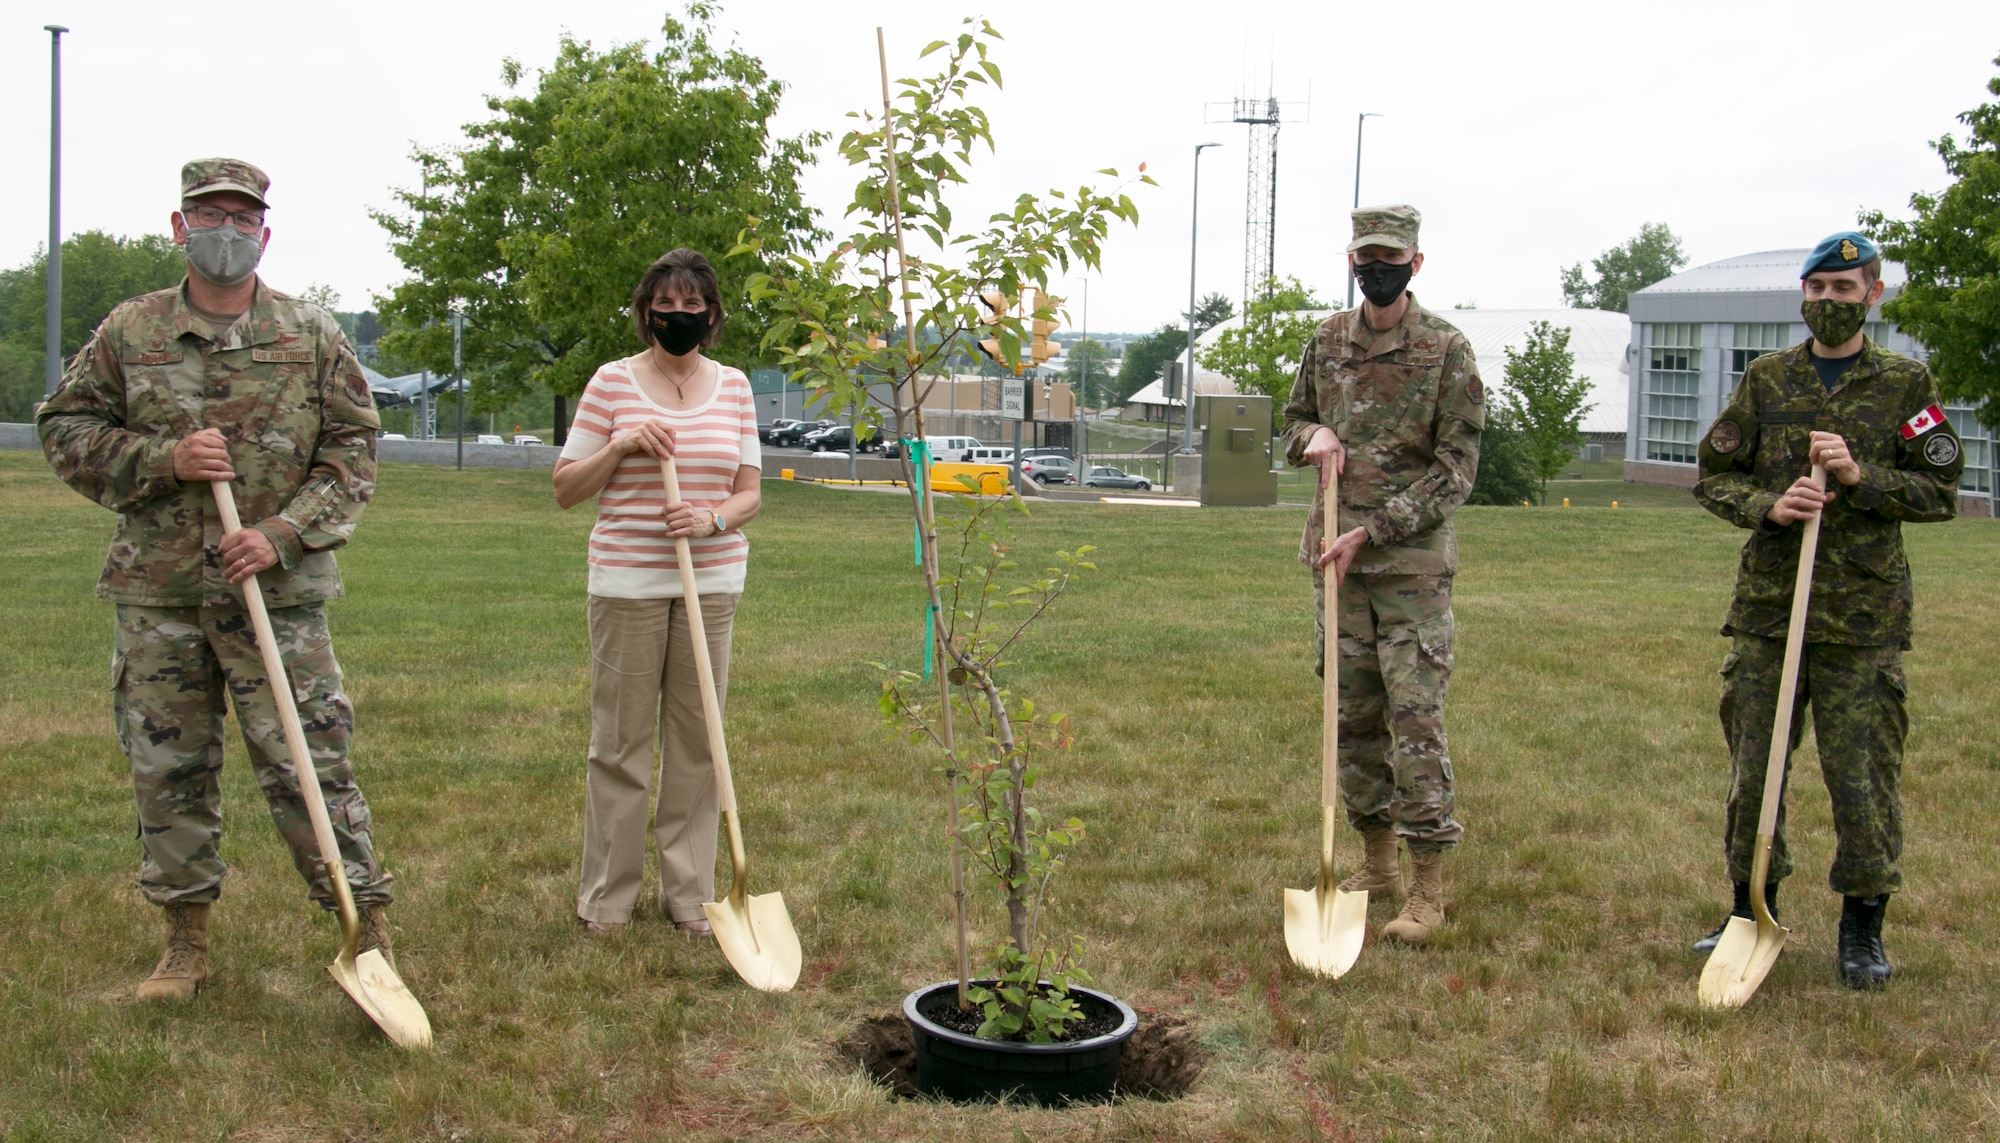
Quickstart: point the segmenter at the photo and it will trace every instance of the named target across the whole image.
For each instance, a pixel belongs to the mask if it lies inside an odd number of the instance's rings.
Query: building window
[[[1883,348],[1888,348],[1890,344],[1890,338],[1894,328],[1892,324],[1885,322],[1865,322],[1863,332],[1868,340]]]
[[[1700,371],[1700,325],[1691,323],[1649,323],[1645,324],[1646,364],[1644,388],[1645,459],[1678,463],[1695,463],[1698,431]]]
[[[1734,338],[1729,360],[1729,369],[1726,388],[1732,391],[1751,361],[1758,357],[1785,347],[1789,333],[1789,323],[1735,323]]]

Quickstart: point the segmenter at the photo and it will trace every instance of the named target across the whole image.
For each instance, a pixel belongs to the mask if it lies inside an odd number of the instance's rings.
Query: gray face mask
[[[230,287],[242,283],[253,274],[261,258],[262,246],[259,236],[243,234],[232,225],[226,224],[217,227],[187,230],[185,256],[191,267],[203,278],[219,286]]]

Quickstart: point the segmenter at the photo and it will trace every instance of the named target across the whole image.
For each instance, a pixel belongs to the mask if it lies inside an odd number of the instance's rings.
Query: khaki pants
[[[657,805],[653,831],[660,868],[660,907],[674,921],[699,919],[703,902],[714,900],[718,815],[711,757],[684,600],[676,599],[620,599],[592,596],[588,600],[591,665],[592,726],[588,754],[585,828],[577,915],[597,923],[625,923],[630,919],[642,881],[649,785],[654,771],[653,748],[659,746]],[[731,628],[738,595],[702,596],[700,606],[720,703],[726,698]]]

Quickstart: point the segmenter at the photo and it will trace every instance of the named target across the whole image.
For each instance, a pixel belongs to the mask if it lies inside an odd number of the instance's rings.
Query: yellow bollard
[[[782,480],[791,481],[795,479],[795,471],[790,468],[782,468],[780,474]]]
[[[1570,500],[1566,496],[1563,500],[1563,507],[1567,509],[1570,507]]]
[[[1619,503],[1614,500],[1611,504],[1612,509],[1619,509]]]

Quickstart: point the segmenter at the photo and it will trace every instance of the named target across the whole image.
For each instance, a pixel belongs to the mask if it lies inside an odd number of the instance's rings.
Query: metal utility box
[[[1197,397],[1194,405],[1202,442],[1200,501],[1205,506],[1271,506],[1277,502],[1277,483],[1272,454],[1272,399],[1267,396],[1210,395]]]

